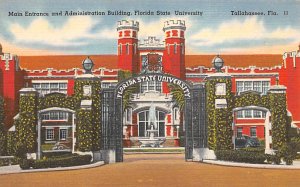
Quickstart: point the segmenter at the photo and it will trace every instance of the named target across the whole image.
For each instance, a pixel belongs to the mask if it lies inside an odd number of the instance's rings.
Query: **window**
[[[266,112],[265,112],[258,110],[241,110],[237,111],[237,118],[265,118],[266,116]]]
[[[109,88],[116,85],[116,83],[114,82],[102,82],[101,84],[101,88]]]
[[[253,137],[257,137],[257,134],[256,127],[251,127],[250,130],[250,136]]]
[[[262,93],[267,94],[268,89],[269,91],[270,86],[270,82],[268,81],[263,81],[262,84]]]
[[[240,137],[242,137],[243,132],[243,128],[241,127],[237,127],[237,135],[235,136]]]
[[[243,118],[243,111],[237,111],[237,118]]]
[[[33,82],[33,88],[35,88],[41,96],[45,95],[46,94],[57,92],[65,94],[67,94],[67,81],[60,82],[56,82],[50,81],[48,82]]]
[[[67,129],[60,129],[60,140],[66,140],[67,136]]]
[[[127,110],[126,108],[126,122],[131,123],[132,121],[132,108],[128,108]]]
[[[150,135],[151,134],[147,131],[151,129],[149,122],[149,110],[144,110],[146,111],[139,112],[138,115],[138,131],[139,137],[149,137]],[[153,128],[155,130],[154,135],[156,137],[165,137],[165,113],[160,111],[156,111],[156,122]]]
[[[244,91],[250,90],[254,90],[252,88],[252,82],[250,81],[245,81],[244,84]]]
[[[177,54],[177,44],[175,42],[174,47],[174,54]]]
[[[257,91],[263,94],[267,94],[268,89],[269,91],[270,85],[270,81],[236,81],[236,93],[239,94],[241,92],[251,90]]]
[[[241,81],[237,81],[239,82],[236,82],[237,93],[239,94],[240,92],[244,91],[243,84],[243,82]]]
[[[255,91],[262,92],[262,88],[261,83],[260,81],[254,81],[253,84],[253,90]]]
[[[180,46],[181,47],[180,52],[181,50],[181,54],[184,54],[184,44],[182,42]]]
[[[154,91],[161,92],[162,90],[162,83],[158,81],[147,81],[149,82],[145,82],[141,83],[141,93],[143,93],[149,91]]]
[[[119,54],[122,54],[122,44],[119,44]]]
[[[170,44],[167,44],[167,49],[169,55],[170,53]]]
[[[179,112],[178,108],[174,108],[174,120],[179,120],[179,117],[178,112]]]
[[[53,111],[49,112],[42,114],[42,120],[58,120],[67,121],[68,119],[68,114],[67,112],[59,111]]]
[[[134,54],[138,53],[137,52],[136,48],[136,44],[134,42],[133,47],[134,45]]]
[[[46,140],[53,140],[54,138],[54,129],[46,129]]]
[[[244,113],[245,118],[252,118],[252,110],[245,110]]]
[[[237,111],[237,118],[261,118],[259,119],[263,118],[262,119],[266,117],[266,112],[265,112],[258,110],[239,110],[241,111]]]
[[[129,44],[126,44],[126,54],[129,55]]]
[[[257,110],[253,110],[253,118],[262,118],[262,112]]]

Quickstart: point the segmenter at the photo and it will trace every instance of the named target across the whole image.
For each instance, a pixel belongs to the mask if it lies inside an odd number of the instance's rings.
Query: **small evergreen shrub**
[[[70,156],[65,156],[49,158],[46,158],[34,161],[34,163],[29,167],[33,167],[35,169],[48,168],[65,167],[83,165],[90,164],[92,159],[91,155],[80,155],[74,154]],[[26,166],[27,162],[23,164]]]
[[[258,164],[263,164],[266,159],[266,158],[265,154],[260,152],[254,151],[236,150],[216,150],[215,153],[218,160],[230,161],[239,162],[249,163]]]

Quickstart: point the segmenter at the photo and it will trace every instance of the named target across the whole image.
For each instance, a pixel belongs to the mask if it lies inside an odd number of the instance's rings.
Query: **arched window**
[[[185,52],[184,48],[184,44],[182,42],[180,46],[181,50],[180,48],[181,54],[184,54],[184,50]]]
[[[133,44],[134,48],[134,54],[138,53],[137,52],[136,45],[136,43]]]
[[[175,42],[174,47],[174,54],[177,54],[177,44]]]
[[[147,131],[151,129],[149,122],[149,110],[145,110],[138,113],[138,136],[141,137],[149,137],[150,135],[151,134]],[[161,111],[156,110],[156,118],[154,126],[152,130],[156,131],[154,133],[155,138],[156,137],[165,137],[165,113]]]
[[[129,55],[129,44],[126,44],[126,54]]]
[[[119,54],[122,54],[122,44],[119,44]]]
[[[174,111],[173,116],[174,121],[175,121],[179,120],[179,116],[178,112],[179,112],[178,108],[174,108],[173,113]]]
[[[170,54],[170,44],[167,44],[167,53]]]

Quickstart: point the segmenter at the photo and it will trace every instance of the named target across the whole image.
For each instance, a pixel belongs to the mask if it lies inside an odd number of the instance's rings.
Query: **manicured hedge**
[[[31,168],[31,167],[35,169],[48,168],[65,167],[83,165],[90,164],[92,159],[91,155],[74,155],[76,154],[69,156],[65,157],[61,157],[47,158],[39,160],[31,160],[25,159],[20,163],[20,167],[23,169],[27,169]]]
[[[266,157],[264,153],[257,151],[258,152],[254,151],[236,150],[216,150],[215,153],[218,160],[230,161],[239,162],[249,163],[258,164],[263,164],[266,159]]]

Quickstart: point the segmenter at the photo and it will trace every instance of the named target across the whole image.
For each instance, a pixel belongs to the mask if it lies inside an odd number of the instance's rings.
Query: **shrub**
[[[265,154],[257,151],[253,151],[237,150],[216,150],[215,153],[218,160],[231,161],[249,163],[260,164],[264,163],[264,162],[266,158]]]
[[[281,147],[280,148],[276,153],[277,156],[278,154],[278,157],[283,158],[283,159],[286,163],[286,165],[291,165],[293,164],[293,160],[295,159],[297,155],[297,151],[296,149],[297,145],[296,142],[288,142],[290,143],[286,143]]]
[[[32,159],[22,159],[20,162],[20,168],[23,169],[31,169],[29,168],[33,167],[35,161]]]
[[[41,154],[44,155],[42,156],[48,158],[61,157],[66,157],[74,155],[75,155],[77,154],[73,154],[70,152],[49,152]]]
[[[70,156],[61,156],[50,158],[46,158],[39,160],[34,161],[33,165],[31,166],[35,169],[48,168],[62,167],[75,166],[89,164],[91,163],[91,159],[92,159],[91,155],[78,155],[74,154]]]
[[[271,155],[268,154],[266,155],[267,163],[271,164],[272,163],[279,165],[281,162],[281,156],[279,154]]]

